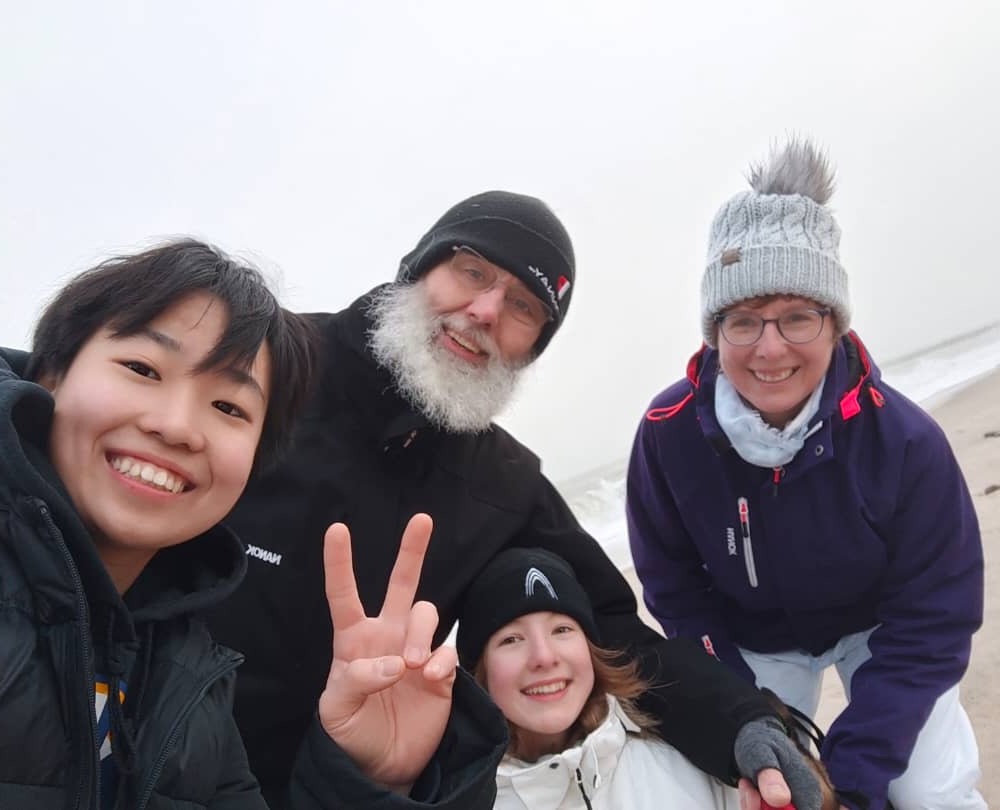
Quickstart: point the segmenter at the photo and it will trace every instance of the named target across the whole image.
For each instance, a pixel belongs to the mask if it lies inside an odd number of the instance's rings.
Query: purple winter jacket
[[[631,549],[647,605],[669,636],[690,636],[753,682],[736,645],[764,653],[797,649],[819,655],[845,635],[878,626],[870,638],[871,659],[859,668],[852,681],[852,700],[830,728],[822,754],[836,786],[868,797],[871,807],[884,807],[888,782],[904,771],[915,740],[936,699],[961,679],[969,660],[972,633],[982,624],[984,576],[981,536],[969,492],[943,431],[923,410],[881,381],[860,340],[851,332],[835,349],[812,434],[791,463],[775,471],[744,462],[731,447],[713,412],[718,353],[705,347],[690,360],[687,377],[656,396],[639,427],[629,467],[627,505]]]

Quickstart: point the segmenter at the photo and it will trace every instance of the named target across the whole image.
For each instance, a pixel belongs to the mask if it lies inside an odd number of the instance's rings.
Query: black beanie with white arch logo
[[[562,558],[541,548],[511,548],[500,553],[482,570],[468,590],[460,615],[456,646],[462,666],[469,669],[474,667],[491,635],[508,623],[527,614],[544,611],[564,614],[576,620],[592,643],[599,643],[599,635],[590,600],[577,579],[571,566]]]

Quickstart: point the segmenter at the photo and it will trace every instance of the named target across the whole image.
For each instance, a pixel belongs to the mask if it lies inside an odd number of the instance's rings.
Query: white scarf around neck
[[[807,437],[823,423],[811,427],[809,423],[818,411],[825,380],[821,381],[801,410],[782,430],[767,424],[756,410],[748,405],[721,371],[716,376],[714,408],[719,424],[739,456],[749,463],[763,468],[778,468],[790,462],[802,447]]]

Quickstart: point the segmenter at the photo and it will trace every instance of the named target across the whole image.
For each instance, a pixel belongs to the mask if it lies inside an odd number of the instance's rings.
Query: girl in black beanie
[[[514,548],[499,554],[473,584],[459,623],[457,645],[461,662],[471,670],[509,720],[511,743],[498,771],[496,808],[546,810],[560,808],[655,808],[679,806],[736,810],[739,794],[696,768],[677,751],[646,731],[652,723],[631,704],[645,688],[633,662],[622,664],[617,653],[601,648],[589,600],[566,561],[544,550]]]

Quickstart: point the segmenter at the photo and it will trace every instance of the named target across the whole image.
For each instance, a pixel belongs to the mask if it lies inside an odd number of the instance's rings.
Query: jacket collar
[[[506,755],[497,769],[498,794],[514,792],[526,806],[540,810],[553,810],[561,805],[568,791],[577,789],[577,770],[580,776],[580,782],[589,797],[594,795],[613,775],[629,733],[637,733],[641,730],[625,713],[616,699],[608,694],[608,713],[605,721],[578,745],[534,763],[527,763]]]

